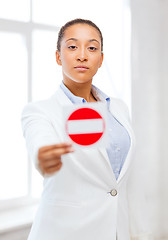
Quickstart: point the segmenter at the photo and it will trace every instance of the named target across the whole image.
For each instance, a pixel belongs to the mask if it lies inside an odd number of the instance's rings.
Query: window
[[[0,100],[1,114],[0,137],[1,151],[0,186],[0,203],[8,200],[11,205],[15,200],[20,201],[26,199],[31,200],[39,197],[42,187],[42,179],[32,165],[31,161],[28,159],[24,141],[21,130],[20,118],[23,107],[28,101],[44,99],[54,93],[53,89],[58,87],[62,79],[61,68],[55,63],[55,55],[57,35],[60,26],[69,20],[77,17],[90,19],[98,25],[102,31],[104,38],[104,52],[105,56],[103,66],[95,77],[94,83],[109,95],[119,97],[126,101],[129,106],[131,101],[130,94],[130,76],[129,72],[130,66],[130,12],[125,0],[107,0],[103,6],[102,2],[85,0],[85,4],[81,7],[78,0],[67,1],[37,0],[4,0],[0,2],[0,64],[1,68],[0,75]]]
[[[2,0],[0,3],[0,18],[5,19],[16,20],[26,22],[30,20],[30,12],[31,14],[30,8],[30,4],[31,4],[30,0]]]
[[[21,133],[20,124],[18,120],[20,117],[20,109],[23,107],[27,100],[26,92],[27,84],[27,53],[25,44],[25,40],[24,36],[18,33],[0,32],[0,37],[1,41],[0,48],[0,67],[1,65],[0,77],[1,81],[0,94],[1,124],[0,125],[0,138],[1,152],[0,184],[0,199],[5,199],[25,196],[27,193],[27,177],[28,173],[27,170],[28,166],[27,161],[27,157],[25,153],[25,147],[21,138],[22,137],[18,137]]]

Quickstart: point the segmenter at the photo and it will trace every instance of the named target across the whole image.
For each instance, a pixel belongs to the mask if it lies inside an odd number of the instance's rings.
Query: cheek
[[[94,60],[94,64],[95,68],[99,68],[101,62],[101,58],[100,57],[95,59]]]
[[[67,56],[63,56],[63,54],[61,60],[62,64],[62,68],[66,68],[65,67],[67,68],[68,67],[70,62],[68,57]]]
[[[70,66],[72,63],[73,58],[71,54],[62,53],[62,59],[61,59],[63,67],[64,66]]]

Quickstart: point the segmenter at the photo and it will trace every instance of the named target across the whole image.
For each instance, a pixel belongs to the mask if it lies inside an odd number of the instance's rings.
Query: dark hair
[[[98,30],[99,34],[100,34],[101,42],[101,51],[103,51],[103,38],[102,34],[100,30],[97,26],[97,25],[92,22],[92,21],[79,18],[72,20],[67,22],[66,24],[62,26],[58,34],[57,46],[57,50],[60,51],[62,38],[64,37],[65,30],[69,27],[76,24],[80,24],[80,23],[89,25],[93,27]]]

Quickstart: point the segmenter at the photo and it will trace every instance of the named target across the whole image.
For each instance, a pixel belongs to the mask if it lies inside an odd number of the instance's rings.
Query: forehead
[[[76,23],[78,24],[75,24],[71,26],[70,26],[65,30],[63,39],[66,41],[66,39],[71,38],[75,38],[81,40],[79,39],[86,40],[92,39],[94,38],[98,40],[100,40],[100,35],[98,30],[92,26],[91,26],[87,24],[82,24]]]

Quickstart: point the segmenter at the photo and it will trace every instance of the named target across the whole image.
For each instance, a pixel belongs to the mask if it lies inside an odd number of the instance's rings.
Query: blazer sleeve
[[[149,220],[148,204],[146,196],[146,190],[142,180],[145,176],[144,175],[145,166],[140,162],[136,156],[136,151],[137,143],[132,154],[132,159],[127,187],[128,207],[129,220],[131,240],[152,240],[154,239],[151,233],[150,221]],[[122,104],[122,110],[129,123],[131,124],[131,120],[128,109],[126,105],[122,100],[119,105],[121,106]]]
[[[26,105],[22,112],[21,120],[23,135],[24,136],[26,141],[26,145],[29,157],[32,159],[38,171],[42,174],[39,167],[37,155],[38,155],[38,151],[40,147],[55,144],[58,142],[57,136],[53,127],[52,123],[46,114],[40,103],[36,102],[37,103],[30,103]]]

